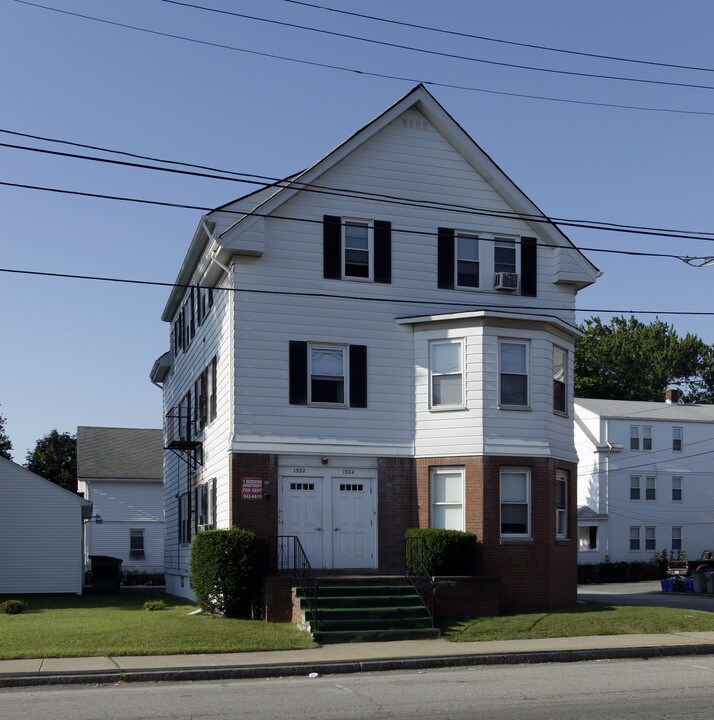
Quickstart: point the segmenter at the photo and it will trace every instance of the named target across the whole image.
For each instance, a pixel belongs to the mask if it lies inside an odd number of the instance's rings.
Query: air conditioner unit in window
[[[518,273],[500,272],[495,274],[494,286],[495,290],[517,290],[518,286]]]

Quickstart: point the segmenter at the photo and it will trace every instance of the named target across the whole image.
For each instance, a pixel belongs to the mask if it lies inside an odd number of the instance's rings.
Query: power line
[[[667,228],[620,224],[594,220],[578,220],[510,211],[493,210],[458,204],[420,200],[378,193],[304,183],[292,178],[283,179],[220,169],[128,153],[122,151],[14,132],[0,129],[0,133],[16,134],[56,143],[68,144],[168,164],[210,169],[222,175],[192,170],[181,170],[65,152],[0,142],[0,147],[56,156],[148,170],[256,185],[265,186],[265,181],[287,188],[299,188],[305,191],[354,199],[364,199],[391,204],[441,211],[452,211],[504,219],[514,219],[545,224],[608,231],[614,230],[624,233],[669,238],[714,241],[714,232],[681,230]],[[665,255],[688,261],[698,259],[679,255]],[[224,177],[226,173],[237,177]],[[611,251],[627,254],[627,251]],[[604,251],[600,249],[591,249],[597,252]],[[261,178],[256,181],[248,178]],[[654,257],[661,256],[655,252]]]
[[[165,201],[161,201],[71,190],[4,181],[0,181],[0,186],[10,187],[70,195],[159,206],[208,212],[212,212],[217,209],[204,206],[198,206]],[[646,257],[683,260],[686,258],[675,254],[619,250],[571,245],[567,247],[554,246],[536,242],[537,246],[552,250],[558,249],[581,252],[590,252],[640,257]],[[233,211],[221,208],[220,212],[241,217],[258,217],[320,225],[324,223],[322,219],[278,215],[274,213],[262,213],[255,211]],[[417,230],[413,230],[406,228],[392,228],[392,232],[425,237],[438,237],[438,232]],[[487,238],[481,237],[480,239],[487,242],[498,242],[498,238]],[[703,238],[691,238],[698,240]]]
[[[285,2],[339,14],[371,20],[415,29],[426,30],[431,32],[513,46],[584,57],[667,68],[708,72],[714,72],[714,68],[676,64],[580,51],[509,40],[488,36],[480,35],[392,19],[329,7],[299,0],[282,0]]]
[[[492,60],[442,51],[433,50],[341,32],[323,29],[301,24],[267,18],[233,11],[225,10],[174,0],[161,0],[161,2],[217,14],[251,20],[263,23],[307,31],[339,38],[348,39],[375,45],[435,56],[466,61],[500,67],[567,76],[594,79],[601,79],[661,86],[677,87],[693,89],[714,90],[714,86],[708,85],[612,75],[548,68]],[[25,0],[15,0],[19,2]]]
[[[501,96],[577,105],[650,112],[700,116],[714,116],[714,112],[660,107],[632,105],[571,99],[551,96],[495,90],[465,85],[428,80],[363,70],[276,54],[246,49],[235,46],[192,38],[184,36],[150,29],[47,6],[25,0],[13,0],[15,2],[41,9],[121,28],[195,44],[293,63],[376,78],[408,82],[412,84],[423,84],[430,87],[438,87]]]
[[[389,297],[371,297],[331,293],[303,292],[246,288],[214,287],[214,291],[240,292],[263,295],[318,298],[323,299],[402,304],[449,308],[458,307],[466,307],[472,310],[481,310],[485,309],[499,311],[517,310],[522,313],[534,310],[552,312],[558,309],[551,306],[537,306],[530,304],[526,308],[516,305],[490,304],[479,301],[470,303],[413,299],[404,299]],[[0,273],[14,274],[18,275],[105,282],[123,284],[189,289],[196,286],[195,284],[133,279],[108,276],[89,275],[40,271],[0,267]],[[709,316],[714,316],[714,311],[627,310],[611,309],[578,308],[577,312],[626,314]]]

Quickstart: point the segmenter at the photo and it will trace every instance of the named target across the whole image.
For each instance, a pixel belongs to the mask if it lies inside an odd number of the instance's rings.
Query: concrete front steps
[[[301,599],[301,607],[315,639],[322,644],[334,643],[380,641],[436,638],[440,631],[432,627],[432,621],[420,598],[411,584],[402,576],[332,576],[319,578],[317,627],[311,612],[304,599]]]

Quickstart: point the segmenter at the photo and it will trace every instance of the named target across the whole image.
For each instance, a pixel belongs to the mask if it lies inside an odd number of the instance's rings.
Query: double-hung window
[[[630,551],[640,551],[640,527],[636,526],[630,526]]]
[[[653,447],[652,438],[652,426],[642,426],[642,449],[646,451],[651,451]]]
[[[632,425],[634,426],[630,426],[630,450],[639,450],[640,446],[640,430],[639,426]]]
[[[555,495],[556,517],[556,538],[568,538],[568,474],[564,471],[556,471],[556,491]]]
[[[500,373],[500,406],[521,407],[527,407],[529,403],[528,374],[528,342],[501,340],[499,345]]]
[[[567,385],[566,381],[567,365],[567,352],[559,347],[553,346],[553,411],[565,414],[567,410]]]
[[[672,501],[678,502],[682,501],[682,477],[672,477]]]
[[[344,345],[298,341],[289,341],[289,404],[294,405],[325,405],[358,408],[367,408],[367,347],[362,345]]]
[[[508,468],[502,468],[500,472],[500,536],[506,538],[530,537],[530,473],[528,469]]]
[[[367,222],[352,220],[346,220],[343,224],[343,274],[345,278],[356,278],[371,279],[371,259],[373,251],[373,241],[371,224]]]
[[[652,501],[656,500],[656,477],[650,476],[646,477],[645,496],[645,500]]]
[[[630,476],[630,500],[641,500],[640,480],[640,476]]]
[[[682,526],[672,526],[671,531],[671,550],[675,551],[680,551],[683,549],[682,540]]]
[[[431,408],[457,408],[464,407],[463,356],[463,340],[447,340],[445,341],[435,341],[430,344],[430,382]]]
[[[436,467],[430,469],[430,527],[464,531],[464,468]]]
[[[194,487],[195,525],[196,532],[216,527],[216,479],[212,478]]]
[[[645,527],[645,551],[656,551],[656,527],[652,526],[647,526],[649,527]]]
[[[462,288],[478,288],[480,284],[479,259],[479,236],[465,233],[456,233],[456,252],[455,254],[457,287]]]
[[[309,403],[318,403],[345,404],[345,347],[311,345],[309,356]]]
[[[675,452],[681,452],[683,447],[683,427],[673,427],[673,433],[672,450]]]
[[[494,241],[494,269],[495,273],[516,273],[516,245],[515,240],[496,237]]]
[[[130,559],[145,559],[144,536],[144,529],[130,529]]]
[[[191,494],[188,492],[182,492],[178,498],[178,539],[180,544],[191,543]]]

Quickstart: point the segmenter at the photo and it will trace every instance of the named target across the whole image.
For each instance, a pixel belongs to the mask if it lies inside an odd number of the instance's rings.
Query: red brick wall
[[[266,537],[278,534],[278,456],[269,454],[243,454],[237,453],[232,455],[230,465],[230,524],[254,532],[260,537]],[[243,500],[241,496],[242,479],[246,477],[260,477],[263,481],[263,499],[258,499]]]
[[[410,458],[378,458],[378,548],[379,568],[380,572],[401,574],[404,570],[404,537],[406,529],[418,526],[418,520],[415,475],[415,461]]]
[[[546,610],[572,604],[577,601],[577,570],[576,465],[543,458],[498,456],[481,457],[427,458],[417,459],[417,488],[420,527],[429,527],[429,468],[435,466],[463,466],[465,470],[465,529],[476,534],[482,544],[483,574],[500,576],[500,606],[502,612]],[[500,535],[500,470],[502,466],[528,467],[531,472],[531,537],[527,540],[501,540]],[[555,540],[555,483],[556,469],[569,471],[569,540]]]

